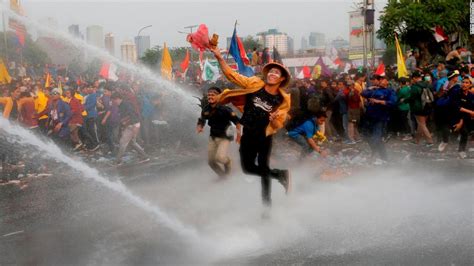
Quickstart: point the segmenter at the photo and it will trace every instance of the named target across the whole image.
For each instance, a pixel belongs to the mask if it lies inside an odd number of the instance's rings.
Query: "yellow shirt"
[[[47,107],[48,101],[48,97],[42,91],[38,91],[37,94],[37,96],[35,100],[35,110],[39,113],[43,112]],[[39,120],[46,119],[49,117],[46,115],[44,115],[40,117]]]

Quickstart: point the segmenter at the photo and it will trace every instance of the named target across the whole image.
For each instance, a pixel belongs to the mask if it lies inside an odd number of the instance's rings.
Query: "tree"
[[[245,48],[246,49],[248,50],[249,49],[253,51],[254,48],[257,48],[259,50],[263,48],[261,44],[258,41],[258,40],[249,35],[244,39],[242,41]]]
[[[378,37],[385,40],[385,42],[389,44],[393,43],[395,34],[398,34],[400,41],[409,45],[414,48],[418,48],[420,52],[420,61],[424,64],[432,63],[436,55],[444,55],[450,51],[457,42],[450,43],[446,41],[437,43],[433,36],[433,28],[440,25],[448,36],[457,36],[462,42],[466,44],[469,38],[469,19],[469,1],[461,0],[389,0],[380,19],[381,24],[380,28],[377,32]]]
[[[156,46],[152,48],[147,50],[146,49],[144,56],[140,58],[141,62],[152,69],[160,69],[163,49],[161,46]],[[190,48],[184,47],[172,47],[168,48],[172,59],[174,68],[178,66],[184,59],[186,54],[186,50],[190,50],[191,58],[197,58],[197,52],[196,52]]]
[[[140,61],[147,66],[153,69],[157,68],[158,63],[162,56],[162,50],[160,46],[156,46],[152,48],[145,51],[144,56],[140,58]]]

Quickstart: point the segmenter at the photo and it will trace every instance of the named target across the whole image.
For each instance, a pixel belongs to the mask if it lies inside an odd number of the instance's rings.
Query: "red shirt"
[[[359,92],[355,89],[353,91],[348,93],[347,98],[348,108],[351,109],[359,109],[361,105],[361,100]]]

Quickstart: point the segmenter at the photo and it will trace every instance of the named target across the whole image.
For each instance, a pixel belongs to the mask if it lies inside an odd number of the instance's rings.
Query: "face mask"
[[[431,81],[431,77],[429,76],[425,76],[424,79],[426,81]]]

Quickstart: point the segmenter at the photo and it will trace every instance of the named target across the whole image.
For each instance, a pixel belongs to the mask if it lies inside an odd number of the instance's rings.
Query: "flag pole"
[[[229,55],[230,51],[230,47],[229,45],[226,57],[225,61],[226,60],[227,62]],[[236,32],[236,26],[238,23],[238,22],[236,19],[234,26],[234,31],[232,32]]]
[[[5,58],[8,65],[8,55],[7,38],[6,26],[5,17],[5,13],[6,12],[2,11],[2,15],[3,29],[4,40],[5,52]],[[3,5],[3,0],[2,3]]]

